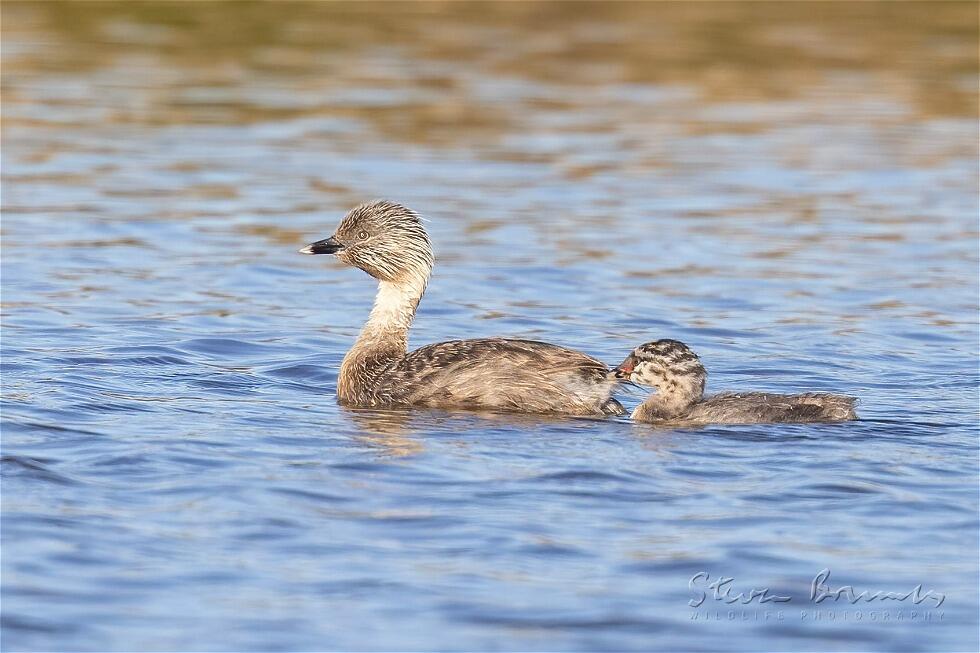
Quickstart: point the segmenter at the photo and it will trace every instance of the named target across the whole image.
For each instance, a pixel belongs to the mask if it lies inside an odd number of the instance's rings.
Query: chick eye
[[[357,237],[359,240],[363,240],[367,238],[368,237],[368,233],[367,232],[362,230],[358,232]]]

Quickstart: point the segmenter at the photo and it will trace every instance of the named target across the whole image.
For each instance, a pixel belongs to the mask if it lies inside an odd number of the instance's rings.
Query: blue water
[[[502,5],[484,15],[474,6],[260,5],[237,12],[230,6],[3,4],[2,650],[978,650],[978,220],[975,32],[959,28],[971,5],[829,7],[820,18],[789,6],[760,21],[748,6],[608,5]],[[350,205],[386,196],[426,215],[438,263],[411,336],[413,346],[451,338],[508,335],[560,342],[616,364],[638,343],[669,336],[690,344],[709,368],[709,390],[836,391],[860,397],[858,423],[660,430],[623,419],[572,419],[428,411],[351,411],[333,402],[337,367],[369,310],[374,288],[367,275],[295,250],[328,234]],[[921,583],[921,601],[811,601],[811,582],[827,568],[827,588],[905,594]],[[790,601],[726,602],[755,588]],[[630,409],[644,396],[634,389],[619,396]],[[721,43],[710,26],[743,36]],[[732,577],[715,598],[707,583]]]

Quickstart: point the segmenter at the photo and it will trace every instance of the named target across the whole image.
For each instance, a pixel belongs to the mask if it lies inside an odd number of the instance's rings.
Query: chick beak
[[[615,377],[619,379],[628,379],[630,376],[634,368],[634,363],[630,360],[626,360],[613,370]]]
[[[312,255],[321,254],[334,254],[344,249],[344,245],[338,241],[335,237],[331,237],[311,243],[298,250],[299,253]]]

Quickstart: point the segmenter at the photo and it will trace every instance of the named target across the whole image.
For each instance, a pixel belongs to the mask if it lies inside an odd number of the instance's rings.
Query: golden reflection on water
[[[34,75],[103,70],[108,76],[121,74],[121,85],[145,84],[148,93],[135,105],[113,107],[108,119],[124,123],[238,122],[327,115],[368,120],[388,137],[417,142],[457,144],[462,140],[492,138],[523,124],[524,113],[564,114],[614,99],[594,96],[593,83],[620,83],[622,94],[651,92],[644,85],[675,89],[678,114],[690,101],[715,103],[784,100],[817,91],[830,80],[857,93],[897,97],[915,107],[918,117],[976,115],[977,5],[971,2],[751,3],[568,3],[564,2],[476,3],[206,3],[32,3],[4,2],[4,104],[19,102],[18,82]],[[563,85],[566,92],[534,92],[526,81]],[[691,120],[690,130],[716,130],[720,125]],[[727,127],[749,131],[760,126],[737,119]],[[591,174],[591,166],[568,169],[570,177]],[[154,71],[155,78],[138,78],[139,71]],[[250,94],[245,86],[263,89]]]
[[[407,457],[421,453],[424,449],[423,442],[418,433],[409,427],[413,417],[411,412],[404,410],[374,410],[348,409],[343,412],[358,429],[354,437],[366,445],[376,448],[388,456],[395,458]]]
[[[588,437],[591,422],[609,422],[601,418],[586,418],[551,415],[528,415],[520,413],[499,413],[480,411],[449,412],[435,411],[415,411],[400,409],[357,409],[345,408],[341,411],[354,427],[353,437],[365,445],[378,450],[386,457],[399,458],[414,456],[425,451],[426,439],[441,434],[443,439],[459,449],[469,447],[465,439],[456,439],[455,434],[471,432],[475,427],[485,431],[497,429],[511,434],[515,437],[523,437],[541,428],[542,422],[574,432],[581,431],[584,437]],[[638,429],[634,434],[641,437],[651,434],[651,428]],[[635,425],[623,423],[624,432],[628,432]]]

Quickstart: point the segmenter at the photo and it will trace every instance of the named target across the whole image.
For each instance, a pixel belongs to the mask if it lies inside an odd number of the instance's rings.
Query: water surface
[[[819,4],[27,4],[3,3],[3,431],[3,650],[976,650],[978,604],[976,6],[971,3]],[[439,260],[412,335],[412,346],[451,338],[510,335],[572,345],[614,364],[640,342],[668,336],[690,343],[709,368],[709,390],[838,391],[859,396],[861,422],[836,425],[727,426],[665,432],[624,420],[564,419],[425,411],[349,411],[333,403],[337,367],[369,309],[374,286],[364,274],[295,250],[327,234],[349,206],[376,197],[401,201],[426,215]],[[944,595],[944,602],[811,603],[811,580],[825,568],[829,586],[906,593],[917,585]],[[709,595],[699,608],[688,604],[719,577],[732,577],[730,597],[760,587],[791,601],[730,605]]]

